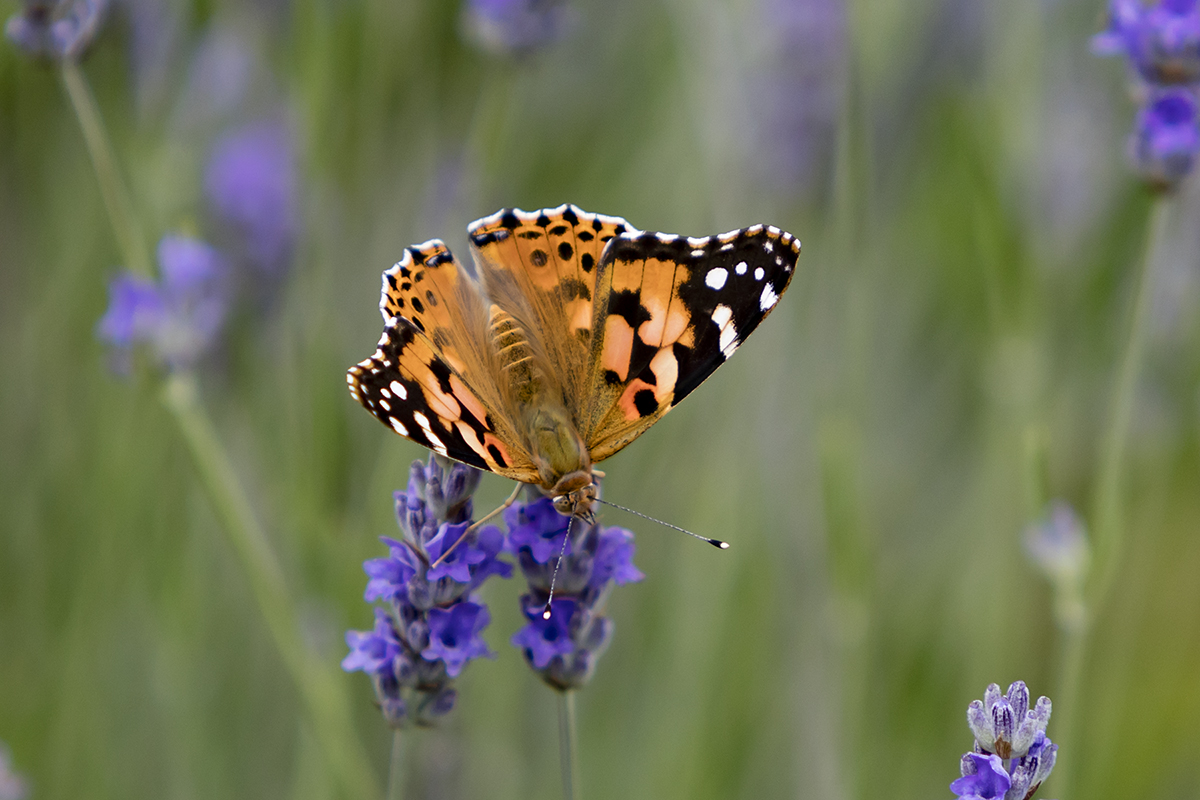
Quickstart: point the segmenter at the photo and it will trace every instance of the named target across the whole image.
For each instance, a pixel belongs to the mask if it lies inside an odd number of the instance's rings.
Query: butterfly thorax
[[[561,390],[543,365],[543,360],[530,342],[524,328],[513,316],[496,305],[491,305],[489,327],[501,370],[524,425],[525,439],[540,479],[539,486],[555,500],[556,507],[564,514],[585,515],[591,512],[595,493],[588,449],[570,413],[563,403]]]

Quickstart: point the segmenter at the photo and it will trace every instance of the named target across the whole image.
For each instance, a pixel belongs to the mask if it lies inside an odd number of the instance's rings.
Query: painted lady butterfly
[[[592,466],[625,447],[669,411],[725,361],[770,312],[789,283],[799,255],[800,241],[778,228],[761,225],[702,239],[639,231],[620,218],[587,213],[572,205],[536,211],[502,210],[468,226],[472,252],[482,285],[460,266],[440,239],[409,247],[400,261],[384,273],[380,307],[386,325],[375,354],[350,369],[346,378],[353,398],[397,433],[452,459],[542,488],[563,514],[589,515],[596,497]]]

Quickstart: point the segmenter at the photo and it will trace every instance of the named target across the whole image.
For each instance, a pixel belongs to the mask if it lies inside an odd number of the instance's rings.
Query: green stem
[[[127,269],[143,277],[152,277],[154,273],[144,237],[122,179],[96,103],[85,77],[75,61],[65,60],[62,64],[61,73],[65,88],[81,128],[112,226]]]
[[[381,794],[349,716],[339,677],[309,652],[301,637],[300,629],[281,569],[229,459],[199,401],[195,375],[186,372],[171,375],[166,382],[163,401],[177,421],[197,469],[246,574],[260,610],[286,668],[290,674],[313,723],[313,729],[333,773],[351,797],[376,798]]]
[[[1055,599],[1061,632],[1058,683],[1055,698],[1057,740],[1062,754],[1054,774],[1054,793],[1067,798],[1074,797],[1074,749],[1078,749],[1079,703],[1094,610],[1100,607],[1114,577],[1124,537],[1122,510],[1124,459],[1139,373],[1143,362],[1154,283],[1154,263],[1166,236],[1171,206],[1169,198],[1159,197],[1152,208],[1135,287],[1132,314],[1118,362],[1101,449],[1091,516],[1095,568],[1086,591],[1080,586],[1066,587],[1073,594]]]
[[[1107,589],[1119,558],[1123,537],[1122,511],[1123,465],[1138,376],[1143,361],[1153,292],[1153,272],[1155,258],[1165,238],[1172,206],[1169,197],[1157,198],[1152,209],[1135,291],[1133,310],[1113,389],[1101,452],[1092,511],[1092,524],[1096,562],[1096,573],[1088,594],[1093,605],[1100,601]]]
[[[395,729],[393,735],[392,746],[389,769],[389,776],[387,790],[387,800],[402,800],[404,795],[405,779],[404,737],[401,730]]]
[[[571,690],[557,691],[560,750],[560,761],[564,800],[577,800],[580,786],[575,713],[575,693]]]

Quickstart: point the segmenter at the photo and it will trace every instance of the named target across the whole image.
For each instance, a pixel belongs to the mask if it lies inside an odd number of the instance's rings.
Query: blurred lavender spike
[[[576,18],[575,11],[563,0],[468,0],[463,9],[463,24],[466,35],[483,49],[494,54],[518,56],[527,55],[559,40],[570,30]]]
[[[193,366],[211,349],[224,324],[229,304],[228,287],[229,268],[221,253],[201,241],[181,236],[166,236],[160,241],[157,253],[161,276],[158,282],[123,272],[110,282],[110,305],[97,326],[97,337],[113,347],[118,367],[127,366],[131,349],[138,344],[149,344],[159,360],[172,369],[185,369]]]
[[[67,60],[77,61],[84,55],[100,31],[109,7],[109,0],[25,0],[22,10],[10,17],[6,24],[6,35],[27,57],[48,62]]]
[[[11,752],[4,743],[0,741],[0,800],[25,800],[29,795],[28,783],[12,769]]]

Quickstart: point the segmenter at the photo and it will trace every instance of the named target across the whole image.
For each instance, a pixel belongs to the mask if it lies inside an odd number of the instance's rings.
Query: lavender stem
[[[404,765],[405,757],[403,733],[401,729],[394,729],[389,768],[389,775],[386,796],[387,800],[402,800],[404,793],[405,770]]]
[[[560,751],[560,760],[564,800],[578,800],[579,786],[579,763],[577,745],[575,705],[575,694],[573,690],[557,690]]]
[[[154,274],[145,239],[116,165],[116,161],[93,95],[77,63],[68,57],[62,61],[61,73],[65,88],[82,131],[104,201],[126,268],[139,276],[150,278]]]

